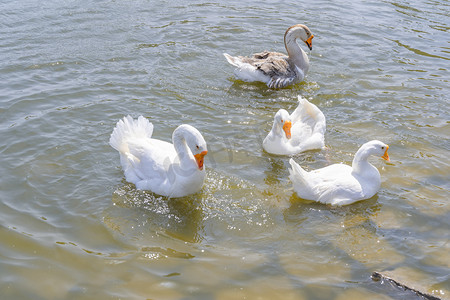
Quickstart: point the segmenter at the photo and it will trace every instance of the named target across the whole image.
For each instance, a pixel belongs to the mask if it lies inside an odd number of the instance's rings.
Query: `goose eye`
[[[381,149],[384,150],[385,148],[386,147],[382,146]]]
[[[199,149],[199,147],[200,146],[196,145],[196,148]]]

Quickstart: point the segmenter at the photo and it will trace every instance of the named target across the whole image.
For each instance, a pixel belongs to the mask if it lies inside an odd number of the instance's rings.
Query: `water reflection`
[[[200,242],[203,238],[200,233],[203,227],[203,210],[200,201],[202,199],[194,195],[188,197],[168,199],[169,212],[173,215],[176,222],[169,224],[169,228],[167,228],[166,233],[173,237],[189,242]]]
[[[117,189],[112,196],[112,200],[115,206],[128,209],[127,211],[115,212],[115,217],[108,223],[114,223],[115,226],[108,225],[114,230],[122,234],[141,238],[146,235],[155,236],[163,235],[187,242],[191,243],[198,242],[202,240],[201,232],[203,220],[203,212],[200,199],[198,194],[180,198],[170,198],[159,196],[150,192],[137,190],[134,185],[127,183]],[[134,218],[130,218],[130,210],[132,210]]]
[[[271,186],[272,185],[276,185],[280,183],[280,179],[278,178],[282,178],[286,173],[285,158],[279,157],[275,157],[275,156],[268,159],[269,161],[269,168],[264,171],[265,177],[264,181],[267,185]]]
[[[376,213],[380,209],[381,205],[378,201],[378,193],[369,199],[363,200],[356,202],[351,205],[343,206],[333,206],[301,198],[295,193],[293,192],[290,198],[291,205],[288,211],[290,210],[294,213],[302,213],[306,209],[317,209],[328,210],[333,212],[337,214],[342,214],[351,216],[358,215],[364,215],[368,217]]]

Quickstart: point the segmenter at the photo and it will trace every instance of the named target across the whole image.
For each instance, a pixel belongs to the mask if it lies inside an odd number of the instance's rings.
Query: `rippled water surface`
[[[0,2],[0,171],[0,294],[2,299],[412,299],[417,295],[371,279],[371,272],[393,270],[422,285],[428,294],[450,299],[449,113],[450,9],[448,1],[362,1],[343,3],[332,1],[233,1],[216,2],[186,1],[5,1]],[[326,150],[302,153],[293,158],[308,170],[339,162],[350,163],[359,145],[376,138],[390,145],[390,163],[374,157],[371,161],[380,171],[383,183],[376,197],[346,207],[334,208],[295,197],[287,173],[288,157],[271,156],[262,150],[262,140],[271,128],[274,113],[281,108],[291,111],[297,106],[297,95],[303,95],[322,110],[327,119]],[[155,125],[154,136],[169,141],[175,127],[186,122],[200,130],[208,143],[207,178],[200,194],[171,200],[138,190],[124,180],[117,152],[107,144],[115,123],[125,114],[146,116]],[[284,52],[283,33],[289,26],[299,23],[307,24],[315,36],[309,74],[304,82],[282,90],[270,90],[263,84],[246,83],[236,80],[222,53],[247,55],[264,49]]]

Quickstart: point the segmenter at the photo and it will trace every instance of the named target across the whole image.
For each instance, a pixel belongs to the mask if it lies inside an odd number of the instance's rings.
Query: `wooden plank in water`
[[[428,300],[442,300],[438,297],[425,292],[423,287],[420,287],[420,284],[414,283],[408,282],[408,279],[404,278],[400,275],[393,271],[378,272],[374,271],[371,276],[374,281],[378,281],[383,280],[391,283],[406,290],[409,290],[423,297]]]

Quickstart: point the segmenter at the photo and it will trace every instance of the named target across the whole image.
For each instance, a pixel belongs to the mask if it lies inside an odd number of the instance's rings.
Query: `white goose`
[[[272,129],[263,141],[263,147],[266,152],[279,155],[291,155],[305,151],[315,149],[322,149],[324,146],[324,136],[326,129],[326,121],[324,115],[317,106],[311,103],[303,97],[298,96],[299,104],[291,115],[284,109],[280,109],[275,115]]]
[[[176,128],[172,136],[173,144],[152,138],[153,126],[147,119],[141,116],[135,121],[131,116],[127,116],[118,122],[111,135],[109,143],[115,149],[119,151],[121,164],[127,181],[135,184],[137,189],[148,190],[163,196],[174,197],[181,197],[198,192],[201,188],[205,177],[204,162],[204,157],[207,153],[207,145],[199,131],[190,125],[183,124]]]
[[[250,57],[242,57],[244,56],[233,57],[226,53],[223,54],[229,63],[236,67],[235,74],[238,78],[248,82],[259,81],[266,83],[269,88],[281,88],[301,82],[307,74],[309,67],[309,60],[307,55],[299,46],[295,40],[299,39],[306,43],[309,49],[312,50],[312,40],[314,36],[306,25],[298,24],[287,29],[284,36],[284,42],[288,55],[282,53],[266,51],[254,54]]]
[[[335,164],[319,169],[308,172],[303,169],[291,158],[290,162],[292,169],[289,169],[290,175],[294,190],[300,197],[305,199],[338,206],[347,205],[362,200],[370,198],[378,192],[381,184],[380,174],[376,167],[368,162],[369,155],[378,155],[389,162],[388,150],[389,146],[377,140],[373,140],[362,145],[355,155],[351,167],[343,164]]]

